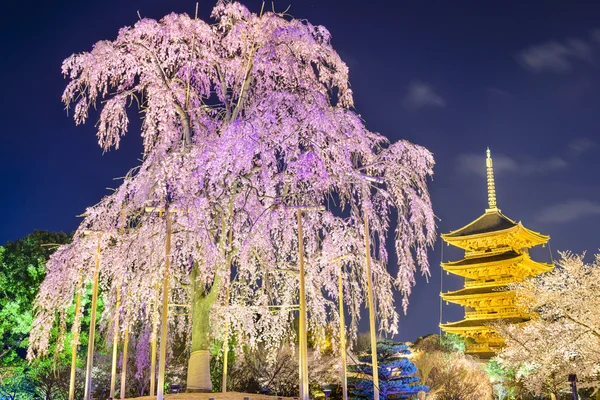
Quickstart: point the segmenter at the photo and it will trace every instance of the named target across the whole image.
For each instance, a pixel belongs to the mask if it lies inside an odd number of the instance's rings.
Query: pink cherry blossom
[[[256,15],[238,3],[219,1],[213,11],[211,24],[184,14],[169,14],[159,21],[145,19],[121,30],[115,40],[98,42],[90,52],[74,54],[63,62],[63,72],[69,81],[62,98],[67,106],[74,105],[75,123],[85,123],[90,107],[99,107],[98,142],[103,151],[118,147],[129,126],[128,110],[139,110],[143,119],[141,134],[145,153],[140,166],[130,172],[117,190],[86,211],[84,219],[71,244],[61,247],[47,264],[48,272],[37,299],[37,316],[31,336],[30,357],[46,353],[54,314],[64,314],[71,304],[79,277],[92,278],[96,245],[101,249],[101,288],[105,299],[104,326],[110,326],[115,311],[116,293],[121,290],[121,332],[139,322],[156,325],[155,308],[164,276],[166,217],[144,211],[146,207],[160,207],[173,211],[170,287],[170,303],[191,304],[199,290],[203,295],[216,294],[210,313],[210,337],[222,338],[228,325],[240,344],[278,349],[279,343],[293,339],[293,309],[298,302],[298,249],[296,207],[323,206],[325,210],[303,212],[309,333],[317,337],[329,330],[338,332],[337,277],[340,266],[331,260],[344,254],[344,291],[354,334],[366,299],[364,217],[369,218],[375,302],[381,330],[396,333],[398,322],[393,289],[401,290],[405,311],[417,269],[428,275],[427,248],[435,239],[435,225],[427,184],[434,162],[430,151],[405,141],[390,143],[384,136],[367,130],[360,116],[353,111],[353,95],[348,83],[348,68],[330,44],[330,33],[323,27],[272,12]],[[193,322],[191,316],[171,313],[169,333],[189,337]],[[389,267],[386,246],[390,232],[399,264]]]

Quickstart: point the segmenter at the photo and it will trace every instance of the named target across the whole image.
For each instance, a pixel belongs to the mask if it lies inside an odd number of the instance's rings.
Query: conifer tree
[[[388,340],[383,340],[378,342],[377,346],[380,399],[405,399],[416,398],[417,393],[430,391],[428,387],[418,384],[420,378],[416,376],[417,368],[409,358],[411,352],[408,345]],[[370,362],[370,351],[359,357],[359,364],[349,366],[349,370],[354,376],[349,379],[350,390],[353,398],[362,399],[373,399],[372,366]]]

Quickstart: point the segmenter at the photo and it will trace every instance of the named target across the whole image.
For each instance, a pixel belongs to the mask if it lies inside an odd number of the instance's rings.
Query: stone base
[[[199,350],[191,353],[188,365],[187,384],[187,392],[202,392],[200,393],[212,392],[212,383],[210,377],[210,350]]]

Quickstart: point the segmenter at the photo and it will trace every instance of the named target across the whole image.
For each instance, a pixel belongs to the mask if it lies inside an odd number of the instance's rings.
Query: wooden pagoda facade
[[[492,160],[488,148],[486,161],[488,192],[488,208],[483,215],[460,229],[441,235],[444,241],[465,251],[463,260],[442,263],[441,267],[447,272],[464,277],[465,281],[463,289],[440,294],[443,300],[461,305],[465,310],[464,320],[440,325],[444,332],[457,334],[466,338],[466,352],[485,359],[494,355],[503,345],[502,338],[489,326],[495,322],[502,321],[510,323],[526,322],[530,316],[516,307],[515,291],[508,290],[507,285],[554,269],[552,264],[538,262],[531,259],[528,250],[532,247],[546,244],[550,237],[530,230],[502,214],[496,205],[495,189]]]

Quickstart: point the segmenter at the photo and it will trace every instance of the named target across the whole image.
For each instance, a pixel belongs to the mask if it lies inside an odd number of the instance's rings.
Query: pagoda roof
[[[488,256],[468,258],[457,261],[451,262],[442,263],[443,266],[448,268],[457,267],[464,267],[482,264],[489,264],[498,262],[502,262],[512,260],[517,260],[523,257],[523,255],[511,250],[508,251],[503,253]]]
[[[470,296],[493,295],[504,295],[511,292],[506,291],[506,285],[501,286],[481,287],[471,288],[467,288],[449,292],[443,293],[441,294],[444,299]]]
[[[465,277],[471,279],[476,279],[476,270],[493,268],[507,264],[515,265],[526,275],[518,274],[514,276],[529,276],[533,274],[537,274],[553,270],[553,264],[539,262],[531,259],[527,253],[520,253],[510,250],[509,251],[476,257],[471,257],[452,262],[441,263],[442,268],[450,273]],[[491,285],[486,284],[485,286],[495,286]]]
[[[440,327],[446,331],[465,330],[475,330],[483,328],[490,329],[489,325],[496,322],[509,323],[518,323],[526,321],[528,319],[521,317],[513,317],[511,318],[480,319],[464,319],[460,321],[443,324],[440,324]]]
[[[478,218],[470,223],[459,229],[442,235],[443,239],[450,238],[455,238],[502,231],[513,227],[518,226],[516,222],[505,216],[497,209],[488,211]]]
[[[441,235],[443,240],[453,245],[466,250],[475,250],[492,246],[512,246],[515,250],[525,247],[530,247],[546,243],[550,237],[531,230],[523,226],[521,222],[516,222],[505,216],[497,209],[488,209],[483,215],[467,225],[459,229],[446,234]]]

